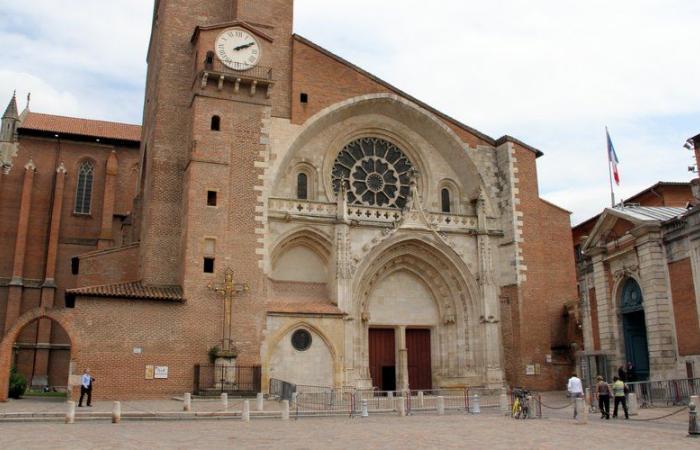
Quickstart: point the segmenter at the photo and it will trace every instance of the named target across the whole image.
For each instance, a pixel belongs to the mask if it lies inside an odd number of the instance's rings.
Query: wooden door
[[[408,362],[409,386],[411,390],[432,390],[431,347],[430,330],[426,329],[406,329],[406,342]]]
[[[393,329],[369,329],[369,365],[373,386],[381,390],[395,390],[396,386],[396,381],[395,377],[396,369],[395,342],[395,334]]]

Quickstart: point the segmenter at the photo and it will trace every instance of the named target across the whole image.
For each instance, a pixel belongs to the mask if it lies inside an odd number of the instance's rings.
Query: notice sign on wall
[[[145,378],[146,380],[150,380],[154,379],[154,375],[155,369],[153,365],[147,365],[145,371]]]
[[[166,366],[156,366],[155,369],[154,374],[154,378],[157,379],[167,379],[168,377],[168,367]]]

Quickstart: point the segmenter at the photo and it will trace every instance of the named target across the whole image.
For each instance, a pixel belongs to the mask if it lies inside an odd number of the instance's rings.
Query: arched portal
[[[625,355],[627,363],[632,363],[632,370],[627,374],[632,381],[648,380],[649,372],[649,357],[646,326],[642,291],[637,281],[632,278],[629,278],[623,282],[620,297],[620,311],[622,322],[622,326],[624,337]]]
[[[484,352],[476,348],[477,341],[483,344],[485,337],[474,318],[478,317],[473,277],[453,251],[427,238],[399,238],[384,245],[368,256],[365,264],[360,267],[355,287],[355,315],[358,328],[356,332],[362,344],[356,350],[355,360],[361,365],[360,372],[366,383],[378,388],[415,389],[428,389],[435,386],[463,385],[467,378],[482,377],[485,369]]]
[[[77,358],[77,351],[74,333],[66,316],[66,312],[62,310],[47,310],[43,308],[36,308],[23,314],[17,321],[13,327],[9,329],[0,343],[0,402],[7,401],[10,369],[16,363],[20,372],[31,377],[32,373],[36,374],[38,364],[43,364],[41,353],[33,350],[53,350],[37,343],[30,348],[31,352],[26,352],[28,343],[24,342],[25,337],[33,335],[41,335],[49,330],[49,337],[56,337],[64,340],[65,344],[54,357],[52,362],[50,352],[46,354],[48,367],[47,383],[67,390],[69,397],[72,396],[70,378],[70,363]],[[38,333],[32,333],[34,326],[39,327]],[[53,363],[53,375],[50,373]],[[67,355],[61,353],[67,351]]]

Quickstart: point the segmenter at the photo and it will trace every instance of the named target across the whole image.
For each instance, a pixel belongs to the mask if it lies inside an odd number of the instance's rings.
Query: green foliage
[[[22,374],[18,373],[15,367],[13,367],[10,372],[9,389],[9,397],[15,399],[19,399],[25,392],[27,388],[27,382],[25,378]]]

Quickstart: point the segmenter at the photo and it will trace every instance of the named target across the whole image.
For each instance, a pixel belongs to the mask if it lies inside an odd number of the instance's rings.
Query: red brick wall
[[[570,370],[569,351],[553,352],[552,348],[559,330],[567,325],[562,323],[565,303],[577,299],[576,279],[570,219],[569,213],[540,199],[538,189],[536,155],[529,150],[515,145],[518,172],[520,204],[518,210],[523,212],[522,243],[526,280],[521,287],[520,343],[521,371],[524,375],[526,364],[540,364],[542,369],[541,376],[523,377],[523,384],[538,389],[560,389],[562,381]],[[555,364],[545,364],[546,354],[552,354]]]
[[[689,258],[668,264],[669,270],[677,336],[680,356],[700,355],[700,324],[698,320],[697,304],[692,274],[692,266]]]

